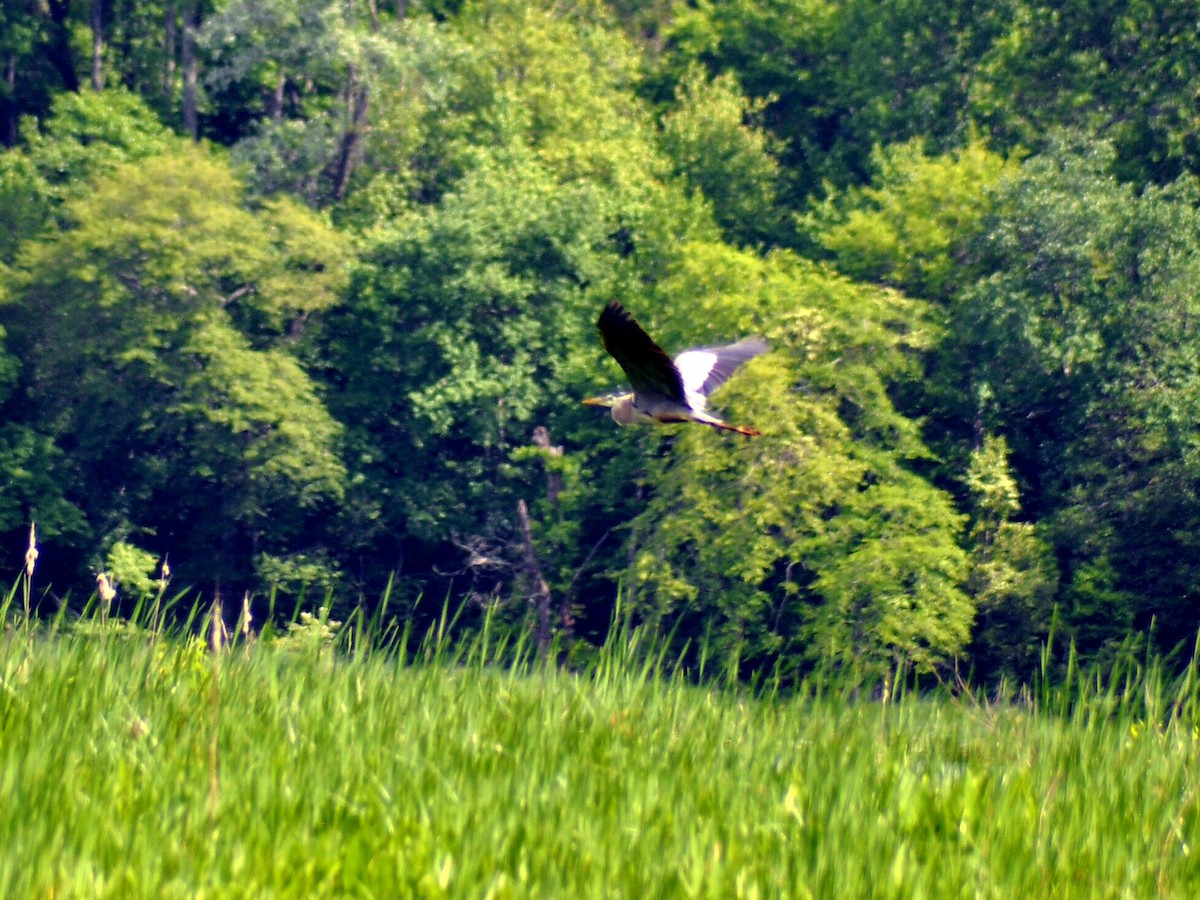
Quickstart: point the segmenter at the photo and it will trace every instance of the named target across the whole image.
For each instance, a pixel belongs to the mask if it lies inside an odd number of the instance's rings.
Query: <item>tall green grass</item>
[[[688,684],[648,635],[624,629],[580,672],[539,664],[524,640],[505,641],[487,627],[473,640],[452,645],[446,618],[423,638],[354,621],[337,628],[320,617],[298,620],[282,632],[213,652],[199,615],[192,628],[161,636],[115,621],[9,626],[0,647],[0,897],[1097,897],[1200,896],[1197,797],[1200,786],[1200,735],[1193,724],[1195,674],[1173,680],[1141,661],[1102,676],[1076,668],[1056,687],[1044,686],[1020,702],[983,702],[966,694],[901,692],[888,704],[810,687],[792,694]]]

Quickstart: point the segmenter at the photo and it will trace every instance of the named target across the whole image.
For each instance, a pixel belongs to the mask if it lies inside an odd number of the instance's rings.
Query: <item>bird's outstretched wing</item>
[[[625,372],[635,393],[640,395],[685,404],[687,400],[680,374],[670,356],[653,341],[617,300],[610,300],[600,315],[598,325],[603,346]]]
[[[727,346],[689,350],[679,354],[675,359],[675,367],[680,374],[685,393],[695,408],[695,396],[706,398],[718,387],[731,377],[738,368],[751,359],[769,350],[768,342],[760,338],[749,338]]]

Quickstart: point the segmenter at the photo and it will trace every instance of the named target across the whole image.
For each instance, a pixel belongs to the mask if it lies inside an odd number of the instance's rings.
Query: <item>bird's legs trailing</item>
[[[748,436],[761,436],[762,432],[751,427],[736,425],[731,424],[702,412],[694,412],[690,418],[690,421],[693,421],[708,425],[716,429],[734,432]],[[689,421],[688,419],[680,419],[680,421]]]
[[[761,436],[762,432],[754,428],[721,422],[705,422],[717,429],[735,432],[747,436]]]

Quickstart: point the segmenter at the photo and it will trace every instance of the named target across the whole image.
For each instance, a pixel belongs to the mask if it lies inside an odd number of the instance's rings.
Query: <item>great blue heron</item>
[[[585,399],[584,404],[610,407],[612,418],[619,425],[696,422],[750,436],[761,435],[756,429],[727,423],[705,412],[707,397],[745,362],[769,349],[766,340],[751,338],[727,346],[687,350],[673,359],[652,340],[617,300],[611,300],[600,314],[598,325],[603,346],[625,371],[633,391]]]

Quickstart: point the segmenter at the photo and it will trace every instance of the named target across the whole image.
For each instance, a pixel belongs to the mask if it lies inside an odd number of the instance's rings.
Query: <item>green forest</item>
[[[124,609],[166,590],[248,604],[255,616],[328,602],[340,620],[356,607],[416,620],[459,606],[458,628],[485,620],[535,632],[539,643],[585,655],[620,615],[658,631],[684,659],[699,650],[755,674],[957,672],[979,683],[1028,679],[1048,647],[1102,663],[1133,638],[1155,653],[1191,655],[1200,620],[1200,14],[1185,0],[654,0],[30,0],[0,6],[0,540],[14,580],[35,537],[34,603],[82,606],[102,575]],[[596,316],[615,297],[671,352],[759,335],[772,344],[713,397],[718,412],[764,432],[753,439],[700,427],[622,429],[581,399],[622,385],[623,374],[598,341]]]

